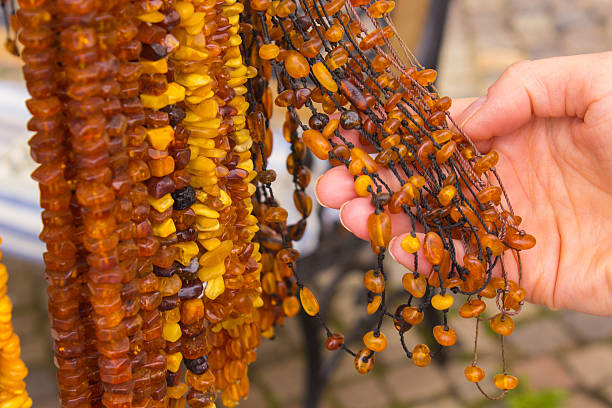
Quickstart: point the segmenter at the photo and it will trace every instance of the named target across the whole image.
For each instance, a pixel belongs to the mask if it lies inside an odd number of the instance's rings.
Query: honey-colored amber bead
[[[494,383],[497,388],[504,390],[511,390],[517,387],[519,382],[515,376],[504,374],[497,374],[494,378]]]
[[[477,160],[474,165],[474,171],[479,175],[489,170],[496,165],[499,160],[499,154],[494,150],[492,150],[484,156]]]
[[[372,314],[376,313],[379,309],[382,303],[382,296],[378,295],[374,295],[368,303],[366,307],[366,312],[371,315]]]
[[[507,315],[500,313],[493,318],[490,322],[490,326],[493,331],[503,336],[508,336],[513,333],[514,327],[514,323],[511,317]]]
[[[355,191],[359,197],[365,197],[370,196],[371,193],[375,192],[374,184],[370,176],[366,175],[361,175],[357,177],[354,183]]]
[[[260,47],[258,52],[260,57],[261,58],[265,60],[270,60],[274,59],[279,55],[280,51],[279,47],[275,44],[265,44]]]
[[[190,299],[181,301],[180,306],[180,318],[182,323],[188,325],[195,323],[204,317],[204,305],[201,299],[195,298],[197,299]]]
[[[180,326],[176,323],[168,323],[163,325],[163,331],[162,335],[165,340],[170,342],[174,342],[178,340],[181,336],[182,334]]]
[[[462,305],[459,311],[460,316],[466,318],[471,318],[479,316],[485,311],[486,305],[482,300],[478,299],[472,299]]]
[[[441,294],[437,294],[432,297],[431,302],[432,307],[438,310],[445,310],[449,309],[452,305],[454,301],[454,300],[453,296],[447,293],[443,295]]]
[[[327,160],[329,157],[329,153],[331,150],[331,145],[327,139],[317,130],[310,129],[303,132],[302,138],[307,146],[316,157],[322,160]]]
[[[332,333],[326,340],[326,348],[329,350],[337,350],[341,348],[341,347],[344,343],[344,336],[340,333]]]
[[[442,188],[438,194],[438,199],[442,205],[443,206],[447,206],[451,204],[453,199],[456,195],[457,191],[455,187],[450,185]]]
[[[338,92],[338,85],[334,80],[331,74],[325,65],[325,64],[318,62],[312,66],[312,71],[315,76],[321,85],[331,92],[336,93]]]
[[[182,353],[178,352],[174,353],[173,353],[166,356],[167,367],[168,371],[170,371],[175,373],[179,370],[182,359]]]
[[[304,310],[308,315],[313,316],[317,315],[319,312],[319,305],[317,300],[311,291],[306,287],[301,287],[299,294],[301,303]]]
[[[433,335],[436,340],[440,345],[445,346],[451,346],[456,343],[457,337],[456,332],[452,328],[448,327],[448,328],[443,325],[438,325],[433,327]]]
[[[480,241],[482,246],[491,250],[491,256],[497,256],[502,254],[506,248],[505,248],[504,244],[500,241],[498,237],[492,234],[485,234],[480,237]]]
[[[422,321],[424,317],[424,312],[420,311],[415,307],[404,307],[401,311],[401,315],[405,322],[409,323],[411,325],[417,325]]]
[[[300,48],[301,53],[308,58],[315,58],[319,53],[322,47],[322,40],[317,36],[313,36],[309,41],[304,42]]]
[[[366,374],[370,372],[374,366],[375,358],[374,352],[367,348],[362,348],[356,355],[354,360],[354,364],[357,371],[361,374]]]
[[[250,2],[250,7],[254,10],[262,12],[265,12],[270,7],[271,1],[269,0],[254,0]]]
[[[374,293],[379,294],[383,292],[385,288],[385,280],[381,272],[377,272],[372,269],[368,270],[364,276],[364,286],[370,291]]]
[[[299,311],[299,307],[300,307],[298,299],[294,296],[291,296],[284,299],[282,305],[283,311],[287,317],[292,317],[296,315]]]
[[[425,367],[430,364],[431,358],[430,349],[424,344],[417,344],[413,349],[412,353],[412,357],[413,363],[417,366],[421,367]]]
[[[531,249],[536,243],[535,237],[529,234],[522,234],[517,232],[511,228],[509,228],[504,238],[504,243],[508,246],[514,249],[523,250]]]
[[[483,380],[485,376],[485,374],[484,370],[480,367],[474,365],[470,365],[465,367],[464,373],[467,380],[474,383],[477,383]]]
[[[368,229],[369,237],[373,244],[380,247],[387,247],[389,242],[391,238],[391,220],[388,214],[384,213],[377,214],[372,212],[368,218]]]
[[[422,275],[415,276],[415,274],[408,272],[403,275],[402,280],[402,285],[406,291],[410,293],[413,296],[419,298],[423,297],[426,291],[427,287],[427,282],[426,278]]]
[[[363,340],[365,346],[369,349],[375,352],[381,352],[386,348],[387,344],[387,340],[385,335],[381,332],[369,331],[364,335]]]
[[[412,234],[408,234],[402,240],[400,244],[401,247],[405,252],[410,253],[415,253],[421,248],[421,244],[420,241],[416,235],[414,237]]]
[[[296,51],[287,51],[284,57],[285,68],[288,74],[293,78],[298,79],[303,78],[308,76],[310,72],[310,66],[306,58]]]
[[[444,245],[441,238],[436,232],[430,231],[425,235],[423,243],[423,252],[425,257],[430,263],[434,265],[438,265],[442,262],[444,250]]]

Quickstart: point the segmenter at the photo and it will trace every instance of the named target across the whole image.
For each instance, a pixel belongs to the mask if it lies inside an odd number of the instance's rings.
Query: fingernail
[[[399,263],[394,254],[393,253],[392,249],[394,245],[394,243],[398,238],[399,237],[395,237],[391,239],[388,246],[388,252],[392,258],[395,262]]]
[[[487,95],[484,95],[472,103],[461,115],[462,119],[459,125],[462,128],[466,128],[469,122],[476,114],[485,103],[487,100]]]
[[[346,202],[340,207],[339,212],[339,219],[342,226],[348,231],[352,233],[353,233],[346,225],[342,219],[342,215],[343,209],[348,203],[349,202]]]
[[[319,181],[321,180],[322,176],[319,176],[316,180],[315,182],[314,191],[315,198],[319,205],[325,208],[329,208],[329,207],[323,204],[319,198],[317,193]]]

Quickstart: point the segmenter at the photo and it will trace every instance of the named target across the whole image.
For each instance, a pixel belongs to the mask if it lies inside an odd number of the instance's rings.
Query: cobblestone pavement
[[[439,80],[439,91],[452,97],[481,96],[507,65],[518,60],[601,51],[612,48],[612,0],[453,0],[442,52]],[[515,332],[507,342],[511,371],[520,377],[522,385],[512,406],[587,408],[612,407],[612,320],[565,311],[555,312],[529,304],[517,319]],[[462,371],[469,359],[471,327],[456,317],[450,322],[464,341],[456,347],[449,364],[444,369],[436,365],[420,370],[402,358],[398,341],[391,341],[387,351],[379,354],[375,371],[367,377],[355,373],[351,359],[343,358],[325,391],[321,408],[434,408],[479,407],[486,405],[476,389],[464,379]],[[9,258],[5,260],[10,272],[9,293],[14,303],[14,324],[22,340],[23,356],[30,370],[28,378],[29,390],[38,408],[57,408],[55,380],[46,311],[46,296],[41,267]],[[253,369],[251,395],[242,408],[298,408],[304,396],[304,359],[298,321],[290,321],[278,333],[276,340],[263,342]],[[361,285],[359,275],[355,274],[341,285],[332,309],[338,312],[334,324],[345,325],[360,312],[350,303],[348,293]],[[498,350],[493,334],[485,330],[480,341],[482,365],[492,374],[499,370]],[[16,78],[17,64],[1,62],[0,77]],[[544,399],[555,395],[554,390],[564,391],[563,403],[545,405]],[[392,265],[392,276],[402,276],[400,268]],[[409,337],[412,345],[421,335],[412,331]],[[491,387],[489,375],[485,381],[489,391]],[[491,406],[510,406],[508,401]]]

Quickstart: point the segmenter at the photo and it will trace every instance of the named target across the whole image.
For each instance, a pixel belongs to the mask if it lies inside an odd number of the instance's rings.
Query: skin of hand
[[[527,300],[555,309],[566,308],[593,314],[612,316],[612,52],[519,62],[509,67],[489,89],[487,95],[477,99],[454,99],[450,114],[483,154],[493,148],[501,156],[496,168],[501,178],[515,213],[523,218],[521,228],[538,239],[535,248],[521,252],[523,270],[522,285],[527,291]],[[334,167],[317,180],[315,193],[322,206],[339,209],[342,225],[360,238],[367,239],[367,217],[374,210],[368,198],[358,197],[354,191],[353,178],[344,167]],[[405,253],[400,247],[400,241],[411,229],[408,217],[404,214],[392,215],[394,237],[389,246],[393,258],[410,270],[414,255]],[[356,132],[347,131],[344,136],[359,145]],[[517,265],[508,250],[505,256],[505,265]],[[393,187],[400,188],[384,170],[380,173]],[[427,262],[420,259],[419,272],[429,273]],[[515,266],[509,272],[509,279],[518,280],[518,273]]]

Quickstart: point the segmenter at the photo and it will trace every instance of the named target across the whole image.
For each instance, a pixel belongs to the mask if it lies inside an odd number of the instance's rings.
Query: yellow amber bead
[[[454,301],[454,300],[453,296],[447,293],[443,295],[437,294],[432,297],[431,302],[432,307],[433,307],[438,310],[445,310],[449,309],[452,305]]]
[[[375,189],[373,182],[370,176],[366,175],[361,175],[357,177],[354,183],[354,187],[356,192],[358,196],[362,197],[366,197],[376,190]],[[367,189],[370,188],[370,191]]]
[[[178,323],[167,323],[163,325],[162,337],[167,341],[172,342],[173,342],[177,341],[181,336],[182,334],[180,326]]]
[[[385,335],[381,332],[378,333],[378,337],[374,331],[369,331],[364,335],[363,340],[365,346],[369,349],[375,352],[381,352],[386,348],[387,344],[387,340]]]
[[[171,218],[169,218],[160,224],[153,225],[153,234],[156,236],[162,237],[164,238],[176,232],[176,228],[174,222]]]
[[[465,376],[468,381],[476,383],[481,381],[485,378],[485,373],[483,369],[482,368],[477,366],[470,365],[465,368],[464,372]]]
[[[497,374],[494,378],[494,383],[497,388],[504,390],[511,390],[517,387],[519,382],[515,376],[504,374]]]
[[[304,310],[307,314],[311,316],[315,316],[319,311],[319,305],[317,300],[311,291],[306,287],[301,287],[299,294],[301,303]]]
[[[278,56],[280,52],[280,48],[275,44],[263,44],[258,51],[259,56],[264,60],[270,60],[274,59]]]
[[[167,126],[159,128],[155,128],[147,130],[147,138],[149,142],[154,149],[162,151],[166,150],[168,146],[174,137],[174,129],[170,126]]]
[[[316,62],[312,67],[312,71],[315,76],[321,85],[331,92],[336,93],[338,92],[338,85],[334,80],[331,74],[325,65],[321,62]]]
[[[225,283],[223,277],[219,276],[210,280],[206,282],[205,295],[211,300],[215,299],[222,294],[225,290]]]
[[[168,398],[175,400],[177,400],[184,396],[187,392],[188,392],[189,388],[185,383],[180,383],[174,386],[168,387],[167,388],[167,394]]]
[[[447,186],[446,186],[441,189],[438,195],[438,199],[442,205],[443,206],[447,206],[451,204],[453,199],[456,195],[457,191],[455,187],[451,185]]]
[[[403,250],[408,253],[415,253],[421,248],[421,244],[420,241],[417,236],[413,236],[410,234],[405,237],[401,241],[400,245]]]
[[[167,366],[167,370],[175,373],[179,370],[182,359],[182,354],[180,351],[172,354],[168,354],[166,357]]]
[[[413,348],[412,355],[412,359],[415,365],[420,367],[424,367],[430,364],[431,358],[430,349],[424,344],[418,344]]]
[[[167,73],[168,69],[167,59],[163,58],[156,61],[144,61],[140,62],[143,68],[143,73],[148,74],[163,74]]]
[[[165,17],[163,16],[165,15],[158,11],[153,11],[151,12],[142,14],[137,16],[138,19],[146,23],[159,23],[163,21]]]
[[[198,255],[199,249],[196,243],[192,241],[182,242],[173,245],[179,249],[179,255],[177,259],[182,265],[188,265],[194,257]]]

